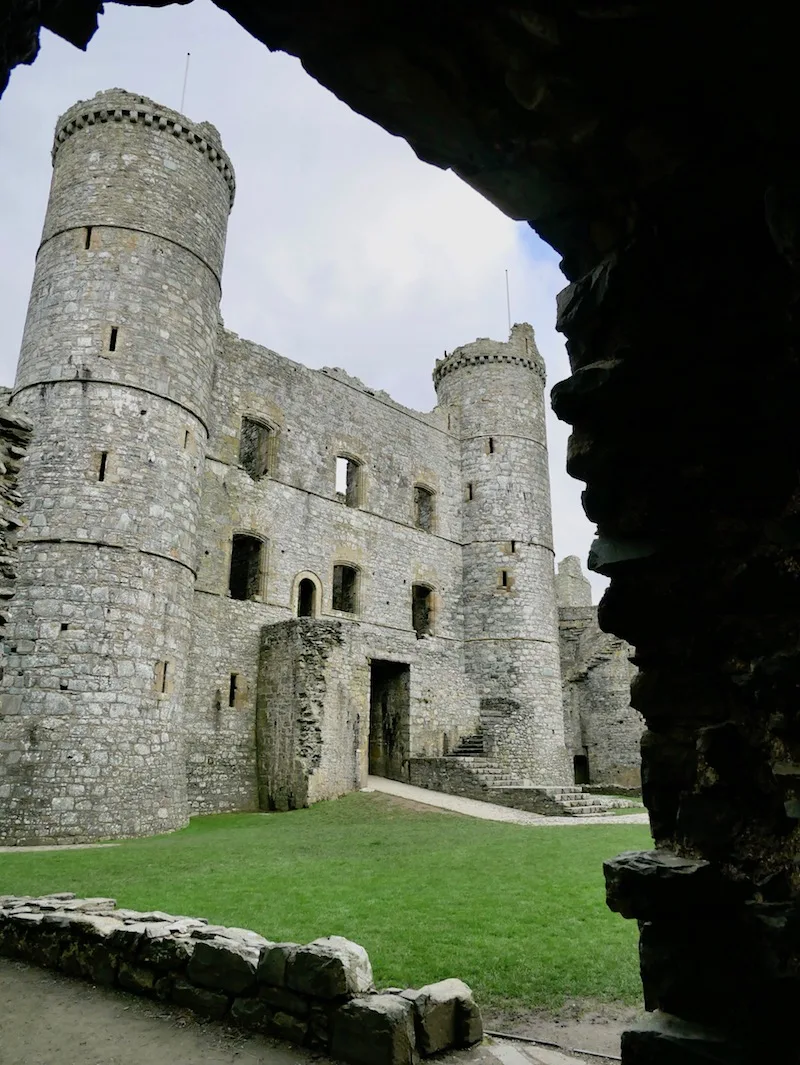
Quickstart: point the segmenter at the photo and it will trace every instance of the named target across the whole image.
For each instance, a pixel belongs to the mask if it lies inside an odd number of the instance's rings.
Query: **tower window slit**
[[[474,494],[473,485],[471,482],[467,484],[467,490],[466,495],[467,501],[472,501],[474,498]]]
[[[510,550],[512,554],[516,553],[516,540],[511,539],[510,544]]]
[[[85,250],[89,250],[91,248],[92,232],[92,227],[88,225],[85,229],[85,241],[84,246]]]
[[[238,674],[234,673],[230,673],[229,692],[229,699],[228,703],[229,707],[234,707],[236,704],[236,700],[238,684]]]
[[[188,449],[190,440],[190,431],[186,428],[184,435],[184,442],[183,444],[184,450]]]
[[[161,677],[161,692],[164,693],[168,690],[167,689],[168,673],[169,665],[168,661],[163,662],[163,671]]]
[[[112,352],[116,351],[117,346],[118,334],[118,326],[113,326],[110,331],[109,344],[108,350]]]
[[[103,482],[106,477],[108,458],[108,452],[103,450],[100,454],[100,459],[98,473],[98,481]]]
[[[493,455],[494,451],[494,441],[493,437],[488,437],[488,453]]]
[[[505,569],[501,571],[501,581],[502,587],[508,587],[508,571]]]

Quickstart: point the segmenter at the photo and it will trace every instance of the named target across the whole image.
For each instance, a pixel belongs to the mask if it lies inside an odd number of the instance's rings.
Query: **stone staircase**
[[[586,817],[607,813],[616,809],[635,807],[637,804],[626,799],[585,793],[581,785],[548,786],[515,779],[511,771],[485,756],[484,732],[480,729],[473,734],[463,738],[453,750],[436,761],[441,762],[447,784],[434,790],[441,790],[536,813],[554,816]],[[422,783],[413,778],[411,783]]]

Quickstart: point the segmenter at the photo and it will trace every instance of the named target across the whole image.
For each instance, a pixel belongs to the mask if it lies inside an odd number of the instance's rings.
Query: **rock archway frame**
[[[640,0],[540,0],[536,3],[393,0],[304,0],[295,4],[222,0],[218,5],[269,47],[297,54],[308,72],[356,110],[407,141],[422,160],[454,171],[513,218],[526,220],[561,254],[568,285],[559,298],[559,328],[566,334],[573,376],[553,389],[555,413],[573,425],[567,469],[586,484],[584,509],[599,528],[591,564],[612,579],[600,609],[601,626],[636,645],[639,671],[632,697],[649,724],[643,742],[643,788],[659,852],[620,858],[607,864],[609,903],[640,922],[643,988],[654,1022],[623,1039],[623,1062],[744,1061],[772,1040],[774,1057],[793,1045],[791,1027],[800,984],[800,830],[800,487],[800,436],[797,432],[800,227],[795,36],[776,0],[738,9]],[[13,0],[0,28],[0,88],[7,68],[34,58],[41,24],[83,48],[93,33],[100,4],[86,0]]]

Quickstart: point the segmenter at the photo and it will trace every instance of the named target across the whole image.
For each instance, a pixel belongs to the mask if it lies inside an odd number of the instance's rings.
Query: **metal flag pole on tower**
[[[186,60],[180,108],[180,112],[183,113],[184,109],[185,98],[190,58],[190,52],[186,52]]]
[[[510,300],[508,269],[505,269],[505,276],[506,285],[507,305],[508,329],[511,332],[511,323]]]

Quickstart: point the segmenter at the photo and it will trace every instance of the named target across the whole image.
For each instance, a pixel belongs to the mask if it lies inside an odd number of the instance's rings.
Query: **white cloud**
[[[5,327],[0,355],[0,380],[12,381],[49,184],[49,152],[55,118],[75,101],[116,84],[179,108],[186,51],[192,52],[185,105],[187,115],[216,124],[237,172],[237,197],[231,219],[223,287],[223,313],[228,327],[310,366],[339,365],[410,406],[428,410],[435,401],[430,377],[434,361],[444,351],[483,335],[504,338],[507,332],[505,269],[509,270],[513,319],[532,322],[553,384],[569,373],[562,340],[554,331],[555,293],[565,285],[552,252],[455,177],[418,161],[408,145],[356,114],[307,76],[295,58],[269,52],[206,0],[189,5],[154,11],[110,5],[86,56],[47,33],[36,65],[16,70],[0,107],[2,246],[0,257],[0,299]],[[579,506],[580,485],[566,477],[564,462],[567,428],[549,418],[555,535],[558,556],[587,553],[592,531]]]

